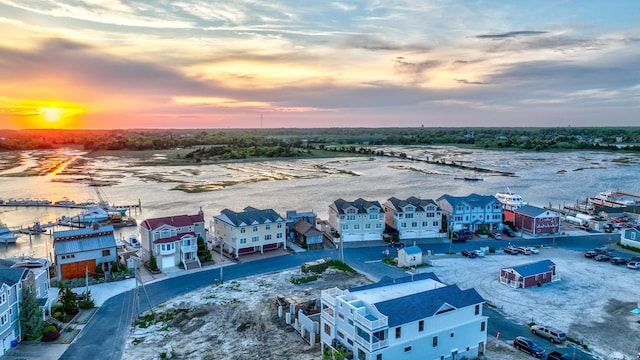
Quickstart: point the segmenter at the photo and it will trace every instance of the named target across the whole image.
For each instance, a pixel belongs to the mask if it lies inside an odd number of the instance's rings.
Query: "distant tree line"
[[[520,149],[534,151],[557,150],[584,150],[640,151],[640,128],[622,127],[583,128],[563,127],[559,128],[339,128],[317,129],[220,129],[104,130],[0,130],[0,151],[13,150],[51,149],[65,146],[75,146],[89,151],[106,150],[157,150],[181,148],[195,149],[188,155],[194,159],[231,159],[260,156],[273,157],[288,157],[300,154],[297,149],[323,149],[338,151],[367,153],[365,146],[398,145],[455,145],[481,148]]]

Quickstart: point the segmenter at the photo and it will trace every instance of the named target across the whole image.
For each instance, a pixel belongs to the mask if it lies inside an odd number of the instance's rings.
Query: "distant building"
[[[203,212],[200,210],[197,214],[191,215],[179,215],[147,219],[142,222],[140,226],[141,236],[141,246],[150,255],[154,255],[159,269],[164,270],[177,267],[181,262],[186,269],[201,267],[201,262],[197,255],[198,245],[197,241],[199,237],[206,241],[207,237]]]
[[[514,225],[519,228],[519,229],[534,235],[547,234],[554,234],[559,232],[560,224],[560,218],[557,213],[546,209],[528,205],[526,205],[514,210]]]
[[[449,231],[456,231],[464,229],[474,232],[479,229],[484,224],[490,230],[496,229],[502,221],[502,204],[498,201],[496,197],[490,195],[484,196],[473,193],[467,196],[457,197],[446,194],[438,198],[436,202],[447,218]]]
[[[560,280],[559,276],[556,272],[556,265],[550,260],[546,259],[541,261],[511,267],[501,268],[499,279],[501,283],[514,288],[526,288],[540,285]]]
[[[95,274],[99,266],[104,274],[110,274],[112,270],[112,264],[117,262],[116,244],[112,225],[102,226],[95,224],[90,227],[56,232],[53,233],[53,244],[55,257],[56,271],[58,280],[66,279],[83,278],[88,274],[90,275]]]
[[[294,225],[296,223],[300,220],[303,220],[315,227],[317,226],[317,215],[313,212],[303,212],[299,213],[295,210],[286,210],[286,215],[287,233],[291,233]]]
[[[304,220],[300,219],[294,225],[291,233],[290,234],[292,240],[304,246],[309,249],[319,249],[323,248],[323,233],[311,224]]]
[[[441,229],[442,213],[439,207],[433,200],[427,199],[425,200],[412,196],[404,200],[393,197],[389,198],[383,205],[385,213],[385,221],[387,225],[398,231],[398,235],[401,240],[409,239],[428,238],[432,238],[437,237]]]
[[[329,207],[329,222],[332,228],[339,232],[344,242],[375,240],[382,240],[382,236],[385,224],[385,217],[383,208],[378,201],[369,201],[359,198],[354,201],[346,201],[342,199],[335,200]]]
[[[266,209],[262,210],[251,207],[246,207],[243,212],[237,212],[227,209],[222,210],[219,216],[214,216],[212,226],[215,230],[214,234],[216,243],[223,245],[225,250],[237,257],[243,254],[258,252],[263,253],[268,250],[272,250],[280,248],[286,248],[286,220],[272,209]]]
[[[323,351],[328,352],[344,349],[356,359],[452,359],[475,358],[485,353],[486,347],[488,317],[482,314],[483,299],[474,289],[462,290],[455,285],[445,285],[431,272],[393,280],[386,278],[378,283],[345,290],[334,288],[321,291],[321,324],[320,328]]]
[[[621,244],[627,246],[635,247],[636,248],[640,248],[640,226],[637,226],[633,228],[623,229],[621,232]]]

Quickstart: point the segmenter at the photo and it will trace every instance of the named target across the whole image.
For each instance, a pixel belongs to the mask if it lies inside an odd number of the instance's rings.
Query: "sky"
[[[0,129],[41,128],[122,129],[143,128],[301,128],[334,127],[422,127],[625,126],[640,125],[640,0],[496,1],[387,0],[351,1],[238,0],[230,1],[201,0],[0,0]]]

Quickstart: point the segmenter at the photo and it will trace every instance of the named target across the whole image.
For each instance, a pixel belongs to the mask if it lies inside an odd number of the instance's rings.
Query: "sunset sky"
[[[636,126],[640,124],[640,0],[597,1],[593,0],[557,1],[454,1],[378,0],[362,1],[240,0],[226,1],[204,0],[0,0],[0,128],[78,128],[89,129],[122,128],[396,127],[527,126]]]

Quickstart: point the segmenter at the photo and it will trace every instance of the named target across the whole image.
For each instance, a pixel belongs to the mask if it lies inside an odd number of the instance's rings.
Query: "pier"
[[[90,202],[77,203],[73,201],[65,200],[54,202],[47,200],[38,199],[4,200],[0,199],[0,206],[9,207],[45,207],[58,208],[81,209],[87,209],[96,206],[100,206],[100,203]],[[141,202],[139,198],[137,204],[123,205],[110,205],[111,207],[131,210],[135,210],[135,213],[142,210]]]

